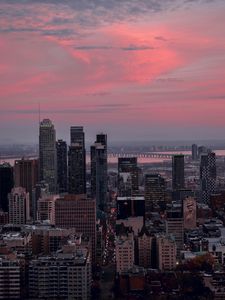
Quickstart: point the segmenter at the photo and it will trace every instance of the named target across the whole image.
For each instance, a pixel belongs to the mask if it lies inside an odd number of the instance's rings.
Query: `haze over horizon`
[[[70,125],[81,125],[85,127],[87,140],[94,140],[96,132],[106,132],[114,141],[185,140],[223,140],[225,130],[225,45],[224,41],[225,31],[225,2],[221,0],[160,0],[124,1],[110,0],[106,1],[94,0],[37,0],[11,1],[1,0],[0,6],[0,144],[13,142],[34,143],[38,142],[38,102],[41,107],[41,118],[51,118],[57,130],[57,138],[68,138]]]

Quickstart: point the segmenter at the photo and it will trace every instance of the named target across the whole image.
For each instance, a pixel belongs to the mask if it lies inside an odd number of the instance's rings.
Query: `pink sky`
[[[37,141],[38,102],[41,106],[42,116],[51,118],[57,129],[57,137],[67,139],[70,125],[84,125],[88,139],[94,139],[95,133],[101,130],[107,132],[112,140],[134,140],[224,139],[225,118],[225,4],[223,0],[213,1],[152,0],[118,1],[114,0],[102,1],[93,0],[37,1],[0,1],[0,135],[1,143],[9,141]]]

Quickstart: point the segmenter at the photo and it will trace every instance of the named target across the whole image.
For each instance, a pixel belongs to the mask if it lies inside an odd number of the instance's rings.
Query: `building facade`
[[[50,119],[45,119],[40,123],[39,134],[39,164],[40,180],[44,180],[49,186],[49,191],[52,193],[56,193],[57,189],[57,168],[56,145],[56,134],[54,126]]]
[[[55,205],[55,220],[56,226],[63,228],[76,228],[77,232],[85,234],[91,238],[92,246],[92,254],[93,260],[95,260],[96,242],[96,204],[94,200],[86,198],[86,195],[65,195],[64,197],[56,200]]]
[[[156,240],[157,250],[157,255],[158,269],[162,271],[169,270],[174,270],[176,266],[176,252],[177,254],[176,247],[176,243],[172,236],[157,236]]]
[[[85,249],[74,250],[74,253],[59,253],[53,256],[45,256],[31,261],[29,268],[29,292],[30,298],[41,299],[60,299],[89,300],[91,296],[90,294],[91,290],[91,264],[90,253]]]
[[[202,202],[209,204],[210,200],[210,195],[214,193],[216,188],[216,156],[214,152],[210,152],[206,154],[202,154],[200,160],[200,185]]]
[[[165,204],[165,192],[166,194],[165,185],[165,181],[163,177],[160,176],[162,175],[156,174],[146,174],[145,177],[145,215],[147,219],[149,217],[151,212],[160,208],[160,204],[161,205]]]
[[[62,140],[58,140],[56,144],[57,158],[57,176],[58,192],[61,193],[65,193],[68,191],[68,187],[67,180],[68,182],[67,166],[67,144],[66,142]]]
[[[28,192],[27,194],[25,189],[21,187],[16,187],[11,190],[11,193],[8,194],[9,204],[9,223],[20,225],[26,224],[30,219],[30,213],[29,198],[29,194]]]
[[[185,189],[184,169],[184,155],[174,155],[172,159],[172,185],[173,191],[178,191],[184,189]]]
[[[97,209],[103,210],[106,206],[107,202],[107,188],[108,184],[107,179],[107,136],[104,134],[98,134],[96,137],[96,141],[94,145],[91,146],[91,191],[92,197],[96,199],[96,203]]]

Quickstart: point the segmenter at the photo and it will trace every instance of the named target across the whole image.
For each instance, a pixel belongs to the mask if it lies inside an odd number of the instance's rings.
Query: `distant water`
[[[140,164],[159,163],[161,162],[171,160],[168,158],[153,158],[141,157],[143,158],[138,158],[138,163]],[[156,153],[163,154],[191,154],[191,151],[163,151],[165,152],[163,152],[161,151]],[[0,163],[7,162],[11,164],[13,167],[15,160],[20,159],[22,158],[20,157],[15,157],[17,158],[4,159],[0,159]],[[218,156],[224,156],[225,158],[225,150],[213,150],[216,154]],[[117,163],[118,159],[117,157],[111,157],[107,159],[109,163]],[[86,160],[87,164],[91,163],[90,162],[90,155],[87,155]]]

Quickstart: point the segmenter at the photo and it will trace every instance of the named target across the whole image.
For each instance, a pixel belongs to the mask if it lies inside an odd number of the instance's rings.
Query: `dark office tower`
[[[119,174],[121,172],[126,172],[128,173],[133,171],[133,169],[137,167],[137,157],[121,157],[123,158],[118,158],[118,170]]]
[[[181,190],[185,188],[184,173],[184,155],[174,155],[172,161],[172,183],[173,191],[177,191]]]
[[[68,159],[68,179],[69,193],[72,194],[76,195],[81,194],[85,194],[86,192],[86,169],[84,165],[85,159],[85,152],[83,148],[80,144],[73,144],[69,146]]]
[[[24,158],[20,160],[16,160],[14,166],[14,175],[15,187],[23,187],[29,194],[29,202],[31,217],[33,217],[32,212],[33,212],[32,203],[32,190],[37,183],[38,181],[38,160],[36,159],[24,159]]]
[[[85,137],[84,133],[83,128],[82,126],[72,126],[70,129],[71,140],[71,144],[69,148],[68,157],[68,185],[69,193],[72,194],[85,194],[86,192],[86,160],[85,141]]]
[[[96,143],[99,143],[105,146],[107,151],[107,135],[102,133],[99,134],[97,134],[96,137]]]
[[[139,170],[137,166],[137,157],[129,157],[125,158],[119,158],[118,161],[118,186],[120,186],[121,182],[120,183],[122,173],[130,173],[131,175],[131,181],[132,181],[131,185],[132,185],[131,189],[131,193],[134,194],[138,191],[139,187]]]
[[[70,140],[71,144],[77,143],[82,146],[83,149],[85,149],[85,137],[84,133],[83,126],[72,126],[70,129]]]
[[[14,185],[13,174],[13,169],[11,165],[7,163],[2,163],[4,164],[0,164],[0,209],[4,211],[4,212],[8,212],[8,193],[10,193]]]
[[[147,219],[150,216],[151,212],[156,210],[160,210],[160,206],[161,207],[165,206],[165,181],[163,177],[160,176],[162,175],[156,174],[146,174],[145,177],[145,215]]]
[[[49,184],[49,189],[50,193],[55,193],[57,190],[57,168],[56,145],[56,135],[54,127],[50,119],[45,119],[40,123],[39,142],[39,148],[40,180],[41,180],[47,181],[45,182]]]
[[[215,191],[216,185],[216,157],[215,153],[211,152],[210,153],[204,154],[201,155],[200,168],[200,183],[202,199],[203,202],[208,204],[209,203],[210,195]]]
[[[198,159],[198,146],[195,144],[193,144],[192,147],[192,160],[195,161]]]
[[[62,140],[58,140],[56,144],[57,156],[57,179],[58,189],[59,193],[66,193],[67,191],[67,146],[66,142]]]
[[[92,197],[96,198],[96,202],[97,208],[101,209],[102,210],[106,207],[107,197],[107,136],[103,134],[102,134],[97,135],[97,136],[95,144],[91,146],[91,189]]]
[[[199,146],[198,149],[198,159],[199,157],[200,159],[202,154],[206,154],[210,152],[211,152],[211,150],[204,146]]]

